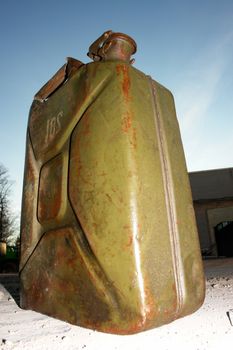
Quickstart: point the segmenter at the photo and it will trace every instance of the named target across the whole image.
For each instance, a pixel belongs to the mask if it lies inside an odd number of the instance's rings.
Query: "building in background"
[[[233,256],[233,168],[227,168],[225,169],[221,169],[193,172],[189,173],[191,187],[195,212],[201,247],[203,255],[222,256]]]

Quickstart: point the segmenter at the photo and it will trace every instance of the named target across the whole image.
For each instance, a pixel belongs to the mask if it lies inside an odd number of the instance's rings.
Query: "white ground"
[[[170,324],[150,331],[128,336],[120,336],[105,334],[74,326],[64,322],[53,319],[35,312],[21,310],[17,305],[15,301],[0,283],[0,349],[6,350],[13,349],[42,350],[51,350],[55,349],[70,350],[74,349],[79,350],[131,350],[154,349],[162,350],[169,349],[189,350],[222,349],[229,350],[233,349],[233,259],[222,259],[220,260],[211,260],[205,261],[205,267],[207,279],[207,290],[205,302],[202,308],[194,314],[178,320]]]

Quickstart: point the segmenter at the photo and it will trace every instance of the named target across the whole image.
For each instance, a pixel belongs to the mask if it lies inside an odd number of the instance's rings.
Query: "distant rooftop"
[[[200,171],[190,172],[189,175],[192,192],[193,200],[201,200],[216,199],[233,198],[233,168],[224,168],[222,169],[217,169]]]

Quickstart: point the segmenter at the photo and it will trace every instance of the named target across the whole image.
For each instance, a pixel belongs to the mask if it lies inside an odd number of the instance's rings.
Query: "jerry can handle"
[[[90,45],[89,50],[87,54],[87,56],[91,58],[94,61],[100,61],[102,57],[101,58],[100,51],[102,49],[103,45],[112,33],[112,30],[109,30],[105,32],[97,39]]]

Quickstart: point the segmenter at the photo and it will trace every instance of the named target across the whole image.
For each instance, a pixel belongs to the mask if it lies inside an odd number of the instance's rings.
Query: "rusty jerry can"
[[[127,35],[108,31],[92,44],[88,54],[95,62],[85,64],[71,58],[36,95],[31,107],[28,125],[21,225],[21,255],[20,268],[21,290],[21,308],[34,310],[80,326],[117,334],[130,334],[160,326],[193,312],[201,306],[204,298],[204,276],[190,188],[172,94],[157,82],[131,66],[131,55],[136,52],[136,43]]]

